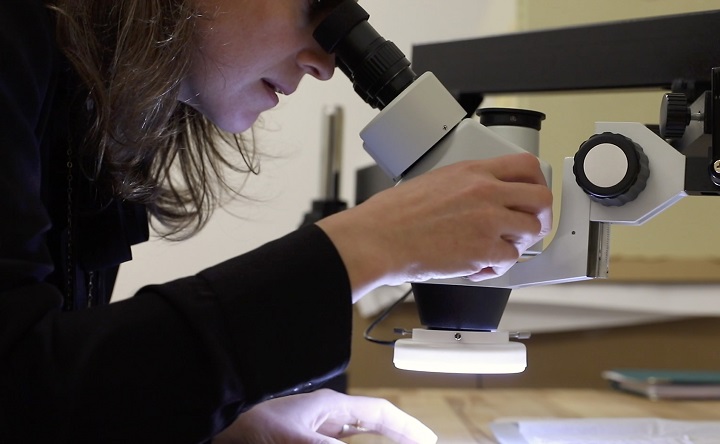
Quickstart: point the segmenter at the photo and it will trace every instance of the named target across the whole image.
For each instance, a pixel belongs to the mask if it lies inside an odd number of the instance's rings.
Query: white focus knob
[[[620,206],[635,199],[645,188],[650,173],[648,159],[640,146],[627,137],[620,134],[606,132],[593,136],[581,145],[574,157],[574,164],[573,169],[578,185],[589,195],[591,199],[606,206]]]

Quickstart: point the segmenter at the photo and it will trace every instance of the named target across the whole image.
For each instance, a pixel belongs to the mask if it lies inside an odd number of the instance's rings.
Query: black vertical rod
[[[720,67],[712,67],[711,86],[711,92],[712,96],[710,113],[712,137],[711,157],[711,161],[709,168],[711,178],[715,185],[720,186]]]

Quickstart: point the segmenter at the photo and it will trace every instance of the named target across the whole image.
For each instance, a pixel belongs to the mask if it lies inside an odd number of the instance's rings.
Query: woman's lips
[[[272,104],[273,107],[279,103],[278,91],[274,85],[264,80],[263,79],[263,83],[265,87],[265,89],[268,93],[269,98],[270,97]]]

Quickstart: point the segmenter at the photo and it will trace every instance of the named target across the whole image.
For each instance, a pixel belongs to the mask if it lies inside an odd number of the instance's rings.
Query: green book
[[[613,388],[623,391],[642,395],[652,399],[720,399],[720,371],[686,370],[656,369],[620,368],[604,371],[601,376],[610,382]]]

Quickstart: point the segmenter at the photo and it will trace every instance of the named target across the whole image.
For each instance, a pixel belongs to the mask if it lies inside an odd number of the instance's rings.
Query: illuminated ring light
[[[527,363],[525,344],[509,340],[509,332],[465,331],[435,330],[413,329],[412,339],[401,339],[395,342],[393,363],[399,369],[430,372],[480,374],[500,374],[519,373],[525,370]]]

